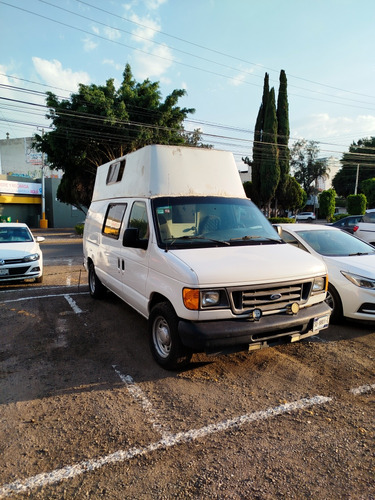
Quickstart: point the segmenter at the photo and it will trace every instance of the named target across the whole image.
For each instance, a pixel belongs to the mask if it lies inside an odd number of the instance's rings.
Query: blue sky
[[[232,150],[238,160],[243,156],[251,156],[254,125],[261,100],[265,71],[270,74],[270,85],[278,92],[280,70],[284,68],[288,81],[288,89],[291,141],[300,138],[319,141],[322,156],[341,156],[353,141],[375,134],[375,28],[375,2],[371,0],[109,0],[0,0],[0,138],[30,136],[47,123],[43,120],[44,109],[31,104],[44,104],[44,98],[37,93],[49,90],[64,97],[77,90],[77,83],[104,84],[107,79],[114,78],[117,86],[121,81],[125,64],[130,63],[135,79],[158,81],[164,99],[173,89],[186,88],[187,95],[179,101],[180,106],[196,108],[196,112],[186,123],[186,130],[200,128],[204,133],[204,140],[218,148]]]

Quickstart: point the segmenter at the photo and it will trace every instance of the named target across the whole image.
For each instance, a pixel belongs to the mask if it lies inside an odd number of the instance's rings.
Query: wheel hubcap
[[[157,318],[154,323],[153,336],[154,344],[159,355],[164,358],[168,357],[171,349],[171,338],[168,324],[164,318]]]

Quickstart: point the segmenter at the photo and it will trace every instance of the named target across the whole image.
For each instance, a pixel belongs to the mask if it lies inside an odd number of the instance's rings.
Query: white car
[[[338,322],[344,317],[360,320],[375,321],[375,248],[371,245],[348,233],[332,226],[303,224],[278,224],[279,232],[284,241],[302,249],[322,259],[327,266],[329,278],[329,284],[326,302],[332,309],[331,322]]]
[[[26,224],[22,223],[0,223],[0,283],[11,281],[22,281],[28,279],[32,279],[41,284],[43,275],[43,258],[39,243],[45,240],[44,236],[35,238]]]
[[[296,221],[306,221],[311,222],[314,220],[316,220],[316,216],[314,212],[301,212],[296,215]]]

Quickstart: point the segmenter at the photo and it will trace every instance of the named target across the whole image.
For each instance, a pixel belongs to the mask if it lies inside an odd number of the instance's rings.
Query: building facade
[[[63,172],[51,170],[48,166],[48,159],[42,154],[32,148],[33,138],[29,137],[12,139],[8,137],[0,142],[0,221],[15,221],[24,222],[33,228],[42,227],[41,222],[44,212],[48,227],[56,228],[67,227],[74,227],[78,222],[82,222],[85,217],[83,213],[71,206],[58,201],[56,195]]]

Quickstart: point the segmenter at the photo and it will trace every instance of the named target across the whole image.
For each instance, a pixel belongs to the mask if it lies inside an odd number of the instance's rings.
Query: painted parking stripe
[[[4,300],[0,300],[0,303],[8,303],[19,302],[37,299],[43,299],[57,297],[65,297],[66,293],[61,293],[59,294],[53,294],[37,296],[22,297],[22,298]],[[69,292],[69,295],[88,295],[88,292]]]
[[[167,449],[182,443],[190,442],[200,438],[203,438],[215,433],[238,428],[242,426],[256,421],[269,419],[286,413],[330,402],[333,398],[321,396],[316,396],[312,398],[306,398],[293,402],[284,404],[264,411],[260,411],[225,420],[220,422],[184,432],[180,432],[166,437],[147,446],[138,448],[131,448],[128,450],[120,450],[111,454],[95,459],[87,460],[46,473],[39,474],[21,481],[20,480],[4,485],[0,489],[0,497],[4,498],[13,494],[20,493],[24,493],[36,488],[57,483],[65,479],[71,479],[87,472],[93,471],[107,465],[126,461],[138,456],[146,455],[156,450]]]
[[[136,401],[140,403],[143,409],[146,413],[148,417],[150,422],[155,430],[161,434],[162,438],[169,438],[171,434],[170,430],[163,424],[159,421],[161,420],[152,406],[151,402],[149,400],[138,384],[136,384],[131,376],[122,374],[115,365],[111,365],[121,380],[126,386],[129,392]]]
[[[375,390],[375,384],[367,384],[369,385],[364,385],[360,387],[351,389],[350,391],[352,394],[357,395],[363,394],[373,391],[371,390]]]
[[[77,304],[74,300],[70,295],[65,294],[64,297],[73,310],[75,314],[80,314],[84,311],[80,309]]]

